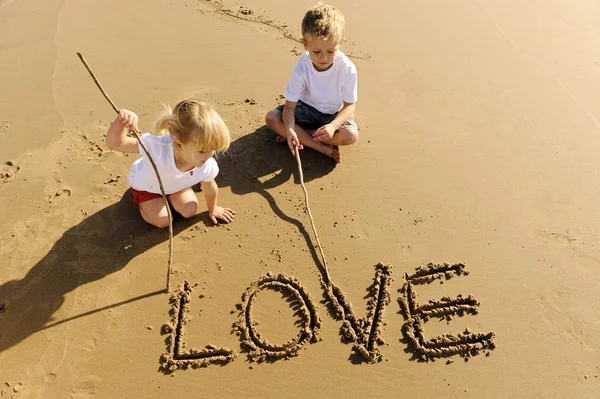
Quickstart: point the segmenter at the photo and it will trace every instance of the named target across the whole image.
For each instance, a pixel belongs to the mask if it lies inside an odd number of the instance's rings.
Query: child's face
[[[200,151],[196,149],[192,148],[190,151],[190,158],[189,158],[194,167],[200,167],[204,165],[207,160],[214,156],[215,152],[216,151]]]
[[[303,40],[304,47],[309,53],[310,58],[314,66],[317,71],[325,71],[331,68],[332,65],[341,44],[330,40],[325,40],[317,37],[313,37],[308,40]]]
[[[214,156],[215,151],[201,151],[193,145],[186,145],[181,143],[177,143],[180,150],[186,161],[191,164],[195,167],[200,167],[204,165],[207,160]]]

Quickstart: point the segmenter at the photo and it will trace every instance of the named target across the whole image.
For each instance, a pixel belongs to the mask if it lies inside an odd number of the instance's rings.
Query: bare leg
[[[143,202],[139,207],[142,218],[150,224],[159,228],[164,228],[169,226],[169,220],[166,207],[162,198],[156,198],[151,200]],[[198,204],[197,198],[191,187],[167,196],[169,197],[167,198],[175,210],[185,218],[190,218],[196,215]]]
[[[169,195],[169,200],[175,210],[185,218],[190,218],[196,215],[198,207],[198,202],[197,197],[191,187],[189,187],[173,194]]]
[[[354,144],[358,137],[358,132],[354,128],[350,127],[346,127],[340,129],[335,132],[333,137],[329,140],[322,141],[323,143],[331,145],[349,145]],[[286,142],[286,137],[285,137],[279,135],[275,138],[277,142]],[[305,131],[311,135],[311,137],[315,130],[307,130]]]
[[[333,145],[350,145],[354,143],[358,137],[358,132],[354,128],[350,127],[344,127],[336,131],[331,139],[322,141],[323,143]]]
[[[144,220],[150,224],[159,228],[164,228],[169,226],[169,219],[166,207],[162,198],[154,198],[154,199],[141,203],[139,207],[141,215]]]
[[[337,163],[341,162],[341,157],[338,150],[325,143],[314,140],[312,136],[303,129],[297,125],[295,125],[295,130],[299,140],[302,144],[336,160]],[[276,109],[269,112],[266,116],[266,125],[282,137],[287,138],[287,130],[282,119],[282,113]]]

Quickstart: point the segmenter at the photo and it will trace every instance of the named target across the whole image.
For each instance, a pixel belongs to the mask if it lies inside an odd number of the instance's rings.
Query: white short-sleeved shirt
[[[284,94],[287,101],[294,102],[300,100],[326,114],[335,114],[342,108],[343,102],[354,103],[358,100],[357,89],[357,71],[355,66],[349,58],[339,50],[330,69],[321,72],[316,70],[307,51],[302,55],[296,65]]]
[[[164,136],[157,136],[148,133],[141,135],[140,139],[152,157],[158,169],[163,185],[166,194],[172,194],[185,188],[190,187],[202,181],[207,182],[213,181],[219,171],[218,165],[214,158],[209,158],[203,166],[195,168],[187,172],[182,172],[176,167],[173,149],[172,137],[168,135]],[[132,188],[141,191],[145,191],[153,193],[160,193],[160,187],[154,170],[145,152],[138,142],[139,153],[143,156],[135,161],[128,176],[128,181]]]

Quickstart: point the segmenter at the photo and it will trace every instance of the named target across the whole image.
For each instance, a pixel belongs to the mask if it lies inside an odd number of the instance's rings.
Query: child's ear
[[[345,39],[345,37],[342,37],[340,44],[340,46],[344,43]]]
[[[302,39],[302,43],[303,45],[305,50],[308,50],[307,45],[308,44],[306,40],[304,38]]]
[[[183,145],[179,140],[175,139],[173,139],[173,146],[179,150],[181,150]]]

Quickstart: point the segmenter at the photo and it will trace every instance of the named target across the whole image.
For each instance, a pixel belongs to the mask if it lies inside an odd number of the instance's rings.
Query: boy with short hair
[[[293,71],[292,76],[285,90],[286,103],[266,114],[266,124],[278,134],[278,142],[286,141],[293,155],[296,148],[301,149],[306,145],[334,159],[338,163],[342,161],[338,146],[353,144],[358,136],[358,129],[353,116],[357,99],[357,73],[355,65],[339,49],[344,40],[344,18],[340,11],[330,5],[319,4],[308,10],[302,21],[302,42],[307,52],[301,56]]]

